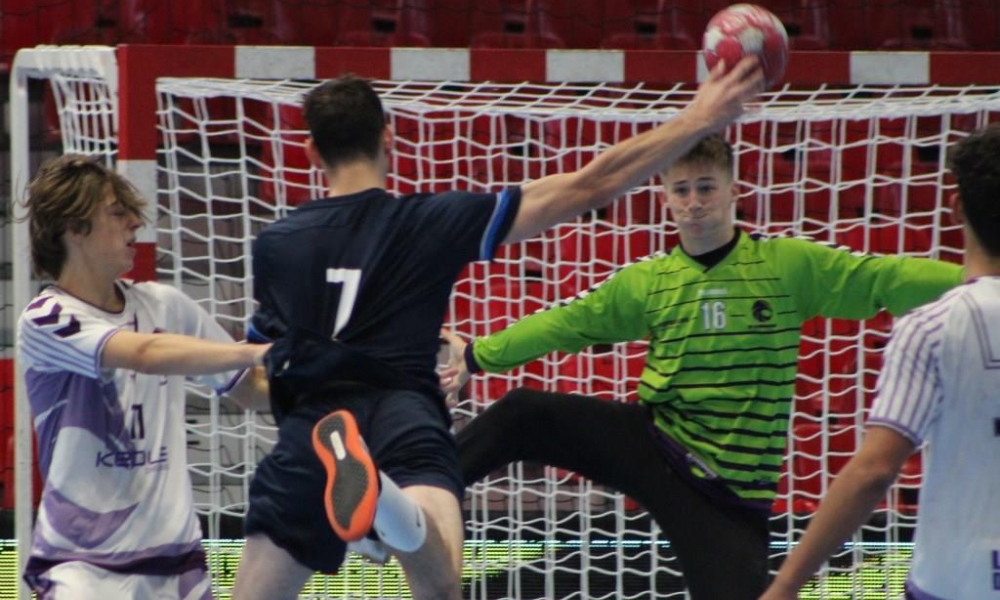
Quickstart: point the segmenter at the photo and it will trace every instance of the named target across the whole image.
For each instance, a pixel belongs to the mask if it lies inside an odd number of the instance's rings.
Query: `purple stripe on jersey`
[[[243,378],[244,376],[248,374],[249,369],[241,369],[234,374],[221,388],[217,388],[215,391],[218,396],[224,395],[231,391]]]
[[[115,573],[138,575],[172,576],[205,569],[205,553],[198,540],[182,544],[171,544],[159,546],[141,551],[96,554],[79,551],[70,551],[60,548],[39,544],[37,536],[25,569],[25,581],[45,581],[44,572],[60,564],[73,561],[84,562]]]
[[[57,323],[59,319],[59,316],[62,310],[62,306],[57,302],[52,305],[49,313],[46,315],[34,318],[32,320],[36,325],[41,326],[53,325]]]
[[[30,574],[26,571],[22,578],[36,595],[37,600],[58,600],[56,597],[56,588],[52,580],[43,575],[37,574]]]
[[[906,600],[948,600],[942,597],[936,596],[921,590],[910,580],[908,579],[905,584]]]
[[[46,373],[30,370],[25,375],[26,387],[32,414],[36,421],[35,425],[39,455],[39,465],[43,478],[47,476],[57,436],[64,427],[74,427],[86,430],[115,450],[127,450],[134,447],[125,424],[125,416],[118,401],[118,393],[113,381],[104,382],[77,374],[63,371]]]
[[[52,295],[42,295],[31,302],[27,306],[26,310],[34,310],[44,305],[48,300],[52,299]]]
[[[98,364],[99,356],[83,351],[72,344],[59,341],[44,331],[30,327],[23,327],[20,332],[23,338],[20,351],[41,366],[68,369],[83,374],[94,376],[98,374]]]
[[[79,320],[77,319],[75,315],[71,315],[69,323],[53,332],[56,336],[63,338],[68,337],[80,332],[81,328]]]
[[[197,587],[210,580],[206,569],[203,564],[202,569],[193,569],[186,572],[180,576],[178,588],[180,598],[185,599]],[[204,594],[197,600],[211,600],[211,586],[207,584]]]
[[[62,536],[82,549],[91,549],[100,545],[117,532],[137,508],[138,503],[126,508],[104,512],[97,512],[76,504],[61,494],[59,490],[47,486],[43,501],[44,510],[52,528]],[[59,553],[61,549],[53,547],[44,553],[49,556],[53,556],[52,552]],[[42,545],[40,538],[36,538],[34,546]]]
[[[920,391],[923,395],[927,383],[930,382],[930,391],[927,397],[936,399],[934,404],[925,408],[922,412],[920,419],[916,422],[910,424],[918,431],[927,431],[928,424],[938,415],[937,406],[943,399],[943,393],[940,378],[937,374],[937,358],[940,354],[941,341],[939,339],[931,344],[926,357],[926,362],[925,371],[929,374],[924,379],[924,385],[921,386]]]
[[[900,398],[906,398],[923,397],[923,386],[926,381],[926,377],[910,377],[906,383]],[[932,330],[926,330],[920,337],[918,344],[914,353],[914,367],[917,367],[917,361],[929,356],[930,348],[927,346]],[[911,403],[910,409],[907,421],[912,421],[912,412],[916,409],[915,403]],[[919,395],[915,397],[913,389],[915,382],[920,387],[917,391]],[[900,413],[905,412],[907,407],[903,406]],[[939,324],[934,330],[941,329]]]
[[[974,330],[977,336],[983,360],[983,364],[984,370],[989,370],[1000,369],[1000,356],[994,356],[988,334],[991,329],[987,326],[988,320],[984,314],[982,308],[971,295],[965,295],[962,299],[967,308],[972,319],[976,326]]]
[[[935,369],[934,359],[939,343],[937,334],[941,329],[941,318],[947,313],[948,307],[939,303],[916,314],[912,313],[902,319],[887,350],[886,364],[879,381],[877,401],[872,415],[900,424],[905,423],[910,431],[920,431],[923,424],[934,415],[934,411],[925,406],[924,399],[934,397],[933,392],[939,391],[938,377],[932,376]],[[934,387],[927,390],[927,383]]]

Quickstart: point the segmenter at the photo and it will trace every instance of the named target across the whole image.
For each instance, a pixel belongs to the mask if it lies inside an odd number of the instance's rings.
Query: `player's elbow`
[[[900,468],[895,462],[884,456],[868,456],[856,456],[851,470],[854,477],[860,482],[862,487],[880,493],[889,488],[895,481],[898,476]]]
[[[158,361],[156,360],[155,351],[151,351],[147,346],[143,345],[138,348],[130,358],[125,368],[141,374],[152,375],[159,374]]]

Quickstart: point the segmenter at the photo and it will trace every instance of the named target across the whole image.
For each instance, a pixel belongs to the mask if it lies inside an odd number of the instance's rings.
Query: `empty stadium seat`
[[[497,151],[497,144],[503,144],[507,138],[490,139],[496,128],[491,126],[495,116],[485,113],[471,115],[443,108],[414,115],[399,112],[392,115],[391,125],[394,132],[395,145],[391,152],[392,166],[390,175],[394,180],[395,188],[404,194],[415,191],[442,192],[456,187],[456,180],[472,180],[485,188],[497,190],[509,182],[520,182],[532,169],[511,150]],[[511,121],[524,120],[520,117],[510,116]]]
[[[789,468],[792,462],[787,460],[782,464],[782,469],[777,488],[777,495],[772,505],[772,514],[779,515],[783,515],[790,512],[794,514],[803,515],[814,514],[818,508],[819,502],[814,498],[808,498],[803,495],[802,492],[797,490],[795,494],[790,494],[789,485]]]
[[[453,291],[451,308],[445,320],[451,328],[477,335],[483,335],[497,331],[523,317],[549,305],[553,298],[553,284],[540,279],[525,277],[523,270],[513,263],[494,262],[490,263],[472,263],[465,268]]]
[[[924,255],[932,248],[933,234],[930,224],[909,224],[905,221],[881,219],[877,213],[865,223],[837,233],[837,242],[856,250],[879,254],[918,253]]]
[[[831,43],[830,30],[830,14],[831,7],[828,0],[759,0],[758,4],[772,11],[782,22],[788,35],[790,48],[794,50],[824,50],[830,48]]]
[[[296,10],[283,2],[274,2],[270,0],[221,0],[223,7],[223,38],[225,43],[245,45],[287,45],[300,43],[301,35],[295,17]]]
[[[471,5],[470,24],[471,30],[470,47],[479,48],[564,48],[566,43],[555,31],[552,21],[552,13],[545,0],[478,0]]]
[[[950,226],[942,229],[939,242],[940,250],[939,259],[958,264],[962,264],[964,245],[964,234],[962,228],[958,226]]]
[[[833,424],[824,424],[801,420],[792,425],[792,434],[789,445],[792,479],[791,485],[807,499],[818,501],[835,477],[856,451],[856,438],[858,434],[856,427]]]
[[[874,47],[884,49],[918,49],[959,50],[969,48],[965,36],[965,23],[966,15],[962,3],[955,0],[907,0],[903,2],[896,0],[870,0],[866,7],[868,14],[865,22],[869,24],[872,43]]]
[[[556,390],[562,393],[589,395],[607,400],[622,401],[637,399],[635,387],[645,364],[645,348],[643,344],[630,343],[623,346],[624,359],[610,346],[597,346],[575,355],[565,356],[559,361],[555,381]]]
[[[626,231],[596,219],[588,226],[561,230],[557,239],[558,249],[555,261],[544,265],[543,277],[557,284],[560,298],[568,298],[603,282],[620,267],[650,254],[654,249],[654,241],[646,231]]]
[[[115,44],[118,40],[118,16],[113,3],[108,0],[80,0],[72,2],[39,2],[35,0],[3,0],[0,10],[0,58],[6,70],[18,49],[44,44]]]
[[[831,2],[827,0],[814,0],[817,2],[828,6],[828,24],[830,39],[830,50],[857,50],[872,49],[866,22],[866,2]]]
[[[604,33],[601,43],[601,48],[642,49],[667,49],[688,50],[701,48],[702,35],[709,16],[691,3],[674,0],[607,0],[602,3],[604,10]]]
[[[258,174],[260,178],[259,196],[265,203],[274,204],[283,199],[286,206],[296,206],[315,198],[316,174],[312,171],[311,164],[304,150],[305,126],[301,110],[298,106],[283,105],[278,107],[276,116],[270,105],[256,116],[261,120],[259,129],[256,120],[246,119],[244,126],[249,136],[258,138],[261,168]]]
[[[972,50],[995,50],[1000,49],[1000,5],[994,0],[966,0],[962,2],[965,12],[965,38]]]
[[[880,214],[895,217],[920,213],[929,213],[939,210],[944,203],[944,199],[937,197],[941,194],[939,162],[924,162],[919,160],[914,151],[911,160],[907,162],[901,161],[886,166],[879,171],[889,179],[888,183],[877,187],[874,194],[872,210]]]
[[[223,31],[226,24],[227,9],[224,0],[187,0],[183,2],[171,2],[164,0],[119,0],[119,14],[121,41],[125,43],[184,44],[216,44],[231,43],[235,38],[226,36]]]
[[[540,6],[540,10],[547,13],[546,23],[567,48],[584,49],[591,49],[599,47],[604,27],[601,2],[590,1],[584,2],[577,0],[545,0]]]
[[[426,47],[431,45],[429,9],[425,0],[379,0],[360,5],[348,1],[340,5],[335,18],[336,27],[332,42],[329,36],[323,39],[322,28],[315,25],[311,28],[317,45],[397,47]]]

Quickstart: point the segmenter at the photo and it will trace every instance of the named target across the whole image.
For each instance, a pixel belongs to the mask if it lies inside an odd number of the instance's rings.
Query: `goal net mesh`
[[[776,235],[804,235],[864,252],[897,253],[960,261],[961,231],[950,222],[946,199],[954,186],[945,173],[947,145],[995,118],[1000,99],[994,90],[971,87],[853,87],[841,89],[784,90],[766,95],[726,135],[735,147],[740,193],[736,217],[747,230]],[[262,228],[324,190],[323,176],[306,161],[300,103],[315,81],[160,79],[157,84],[159,143],[157,154],[157,278],[183,288],[239,339],[252,309],[251,241]],[[670,118],[693,97],[691,85],[657,89],[649,86],[376,81],[395,134],[388,188],[396,193],[458,189],[490,191],[583,166],[602,150]],[[465,501],[467,532],[465,582],[471,598],[685,598],[679,567],[669,542],[639,505],[628,498],[568,472],[530,464],[514,464],[470,488]],[[676,244],[677,232],[660,204],[659,181],[647,182],[607,208],[559,226],[533,240],[505,247],[494,262],[471,264],[455,287],[446,325],[466,337],[491,333],[538,309],[597,285],[619,266]],[[805,324],[785,471],[772,518],[772,568],[798,538],[833,477],[859,445],[891,319],[882,315],[864,323],[816,319]],[[271,415],[242,412],[227,404],[189,401],[189,459],[197,506],[208,524],[207,538],[225,535],[225,522],[242,517],[254,466],[272,447],[276,434]],[[864,529],[834,557],[803,597],[890,597],[902,588],[916,511],[921,469],[917,454]],[[554,354],[507,374],[475,377],[454,414],[458,429],[511,388],[522,386],[592,395],[612,401],[633,402],[647,346],[641,341],[596,347],[575,355]],[[115,157],[114,104],[99,82],[52,76],[64,149]],[[396,573],[380,569],[367,574],[374,586],[351,594],[387,596],[407,595]],[[219,594],[228,594],[226,580],[216,571]],[[608,445],[621,433],[608,431]]]

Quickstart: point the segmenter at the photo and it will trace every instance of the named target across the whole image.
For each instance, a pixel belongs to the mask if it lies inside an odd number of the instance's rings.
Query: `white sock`
[[[412,500],[388,477],[380,471],[381,488],[373,527],[381,540],[391,547],[404,552],[414,552],[422,546],[426,538],[426,520],[422,509]]]

